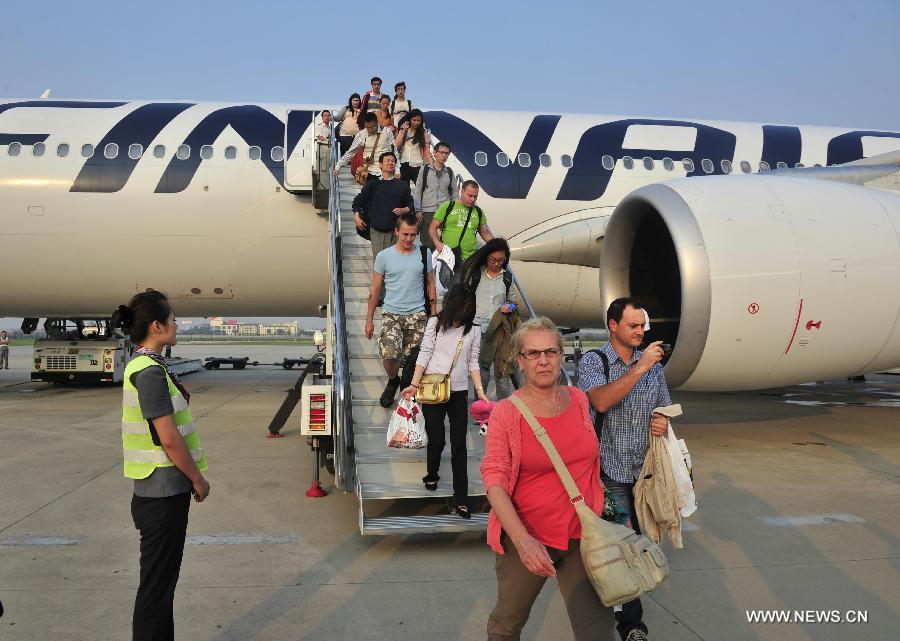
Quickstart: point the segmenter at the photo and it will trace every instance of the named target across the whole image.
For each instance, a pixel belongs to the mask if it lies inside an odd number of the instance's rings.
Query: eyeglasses
[[[520,352],[520,355],[527,360],[537,360],[543,354],[546,358],[551,359],[559,357],[561,353],[561,349],[554,347],[541,350],[527,350]]]
[[[495,264],[502,264],[505,260],[505,258],[501,257],[502,258],[497,258],[489,257],[487,260],[488,263]]]

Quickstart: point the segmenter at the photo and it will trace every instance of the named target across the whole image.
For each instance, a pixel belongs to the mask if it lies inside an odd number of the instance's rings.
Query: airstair
[[[468,431],[467,450],[470,504],[475,508],[469,520],[451,514],[435,498],[453,496],[448,432],[441,467],[441,479],[436,492],[426,490],[421,479],[425,475],[426,451],[389,448],[386,444],[386,434],[392,411],[381,407],[378,401],[387,380],[377,348],[377,338],[380,328],[380,310],[376,310],[374,340],[366,339],[364,332],[373,261],[369,242],[357,235],[351,206],[354,196],[360,191],[347,167],[343,167],[338,177],[331,175],[329,206],[331,233],[330,255],[332,279],[329,305],[332,379],[334,391],[335,451],[336,484],[339,488],[355,493],[358,498],[360,532],[365,535],[377,535],[474,531],[487,529],[487,513],[477,511],[479,500],[485,493],[481,480],[480,464],[484,451],[484,439],[473,425]],[[339,152],[336,141],[332,148],[332,167],[336,164]],[[525,300],[524,293],[519,287],[520,299]]]

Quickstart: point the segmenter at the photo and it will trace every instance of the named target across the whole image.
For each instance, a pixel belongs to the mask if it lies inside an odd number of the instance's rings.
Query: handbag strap
[[[451,364],[450,372],[448,372],[448,376],[452,375],[453,370],[461,353],[461,352],[465,338],[465,332],[464,332],[458,343],[455,354],[453,360]]]
[[[544,427],[540,425],[535,416],[519,396],[513,394],[509,398],[528,423],[538,441],[542,445],[550,459],[556,472],[560,479],[572,504],[582,501],[584,498]],[[571,402],[576,402],[573,398]]]
[[[377,146],[382,132],[380,130],[376,136],[371,153],[366,161],[366,165],[367,167],[373,162],[375,154],[377,150]]]

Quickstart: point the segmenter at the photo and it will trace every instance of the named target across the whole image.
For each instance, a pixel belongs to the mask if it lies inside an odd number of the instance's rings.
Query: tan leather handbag
[[[465,337],[464,333],[457,346],[455,355],[450,367],[450,371],[446,374],[435,373],[429,374],[424,374],[420,380],[418,388],[416,392],[416,401],[423,404],[437,404],[449,402],[451,392],[450,383],[451,374],[460,355]]]
[[[591,583],[604,605],[608,607],[628,602],[653,589],[668,576],[668,566],[666,558],[659,546],[643,535],[638,534],[628,527],[604,520],[587,506],[573,479],[548,435],[521,398],[514,394],[509,397],[529,424],[538,440],[546,451],[578,515],[582,530],[580,549],[585,569]]]

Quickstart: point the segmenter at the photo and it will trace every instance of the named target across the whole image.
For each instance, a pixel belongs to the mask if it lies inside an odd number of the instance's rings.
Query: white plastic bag
[[[434,251],[432,258],[432,262],[437,296],[442,297],[446,294],[453,279],[456,260],[452,250],[445,244],[441,252]]]
[[[392,415],[387,432],[387,447],[419,449],[426,447],[428,442],[424,420],[420,406],[412,399],[401,398]]]
[[[677,487],[683,501],[684,506],[680,511],[682,517],[688,517],[696,511],[697,505],[690,470],[690,455],[683,439],[677,439],[669,422],[667,434],[667,443]]]

